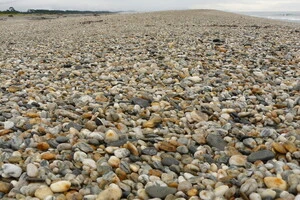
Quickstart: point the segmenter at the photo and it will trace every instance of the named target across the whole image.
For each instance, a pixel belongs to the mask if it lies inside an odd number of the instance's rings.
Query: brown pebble
[[[73,190],[74,191],[69,191],[66,195],[66,199],[71,200],[79,200],[83,199],[83,195],[82,194],[78,192]]]
[[[13,186],[12,184],[1,181],[0,182],[0,192],[4,193],[6,193],[4,194],[9,193],[10,189],[11,190]]]
[[[287,141],[283,143],[284,148],[288,150],[289,152],[293,153],[298,150],[297,149],[297,148],[294,143],[290,142],[291,141]]]
[[[37,113],[33,112],[29,112],[25,114],[25,116],[31,118],[36,118],[41,116]]]
[[[131,153],[133,155],[138,156],[139,154],[139,152],[135,145],[130,142],[126,142],[128,143],[123,146],[128,149]]]
[[[191,197],[192,196],[197,196],[198,194],[198,190],[194,188],[191,189],[187,191],[187,195]]]
[[[154,116],[154,117],[144,123],[143,124],[143,128],[153,128],[155,127],[162,122],[162,121],[161,117],[157,116]]]
[[[285,182],[282,178],[274,177],[265,177],[264,180],[264,182],[268,188],[275,189],[285,190],[287,189],[287,185],[286,180]]]
[[[276,152],[283,154],[286,154],[287,152],[287,151],[282,144],[275,142],[274,143],[273,141],[272,146]]]
[[[93,115],[92,113],[83,113],[82,116],[82,118],[87,119],[91,119]]]
[[[7,129],[2,130],[0,132],[0,136],[2,136],[13,132],[14,131]]]
[[[18,91],[23,90],[19,87],[15,86],[9,86],[11,87],[7,88],[7,91],[11,93],[14,93]]]
[[[159,149],[162,150],[169,152],[176,152],[176,146],[173,145],[168,142],[164,141],[159,144]]]
[[[51,147],[50,146],[48,143],[44,142],[41,142],[37,144],[37,148],[42,151],[46,151],[47,150]]]
[[[168,184],[168,186],[174,188],[178,188],[178,183],[176,182],[172,182]]]
[[[46,152],[42,154],[41,155],[41,159],[47,160],[51,160],[56,158],[56,154],[51,153],[47,152]]]
[[[152,176],[153,175],[154,176],[161,177],[162,173],[160,170],[150,169],[149,171],[149,175]]]
[[[119,168],[117,168],[115,172],[119,179],[122,181],[127,179],[127,175],[125,171],[124,171]]]

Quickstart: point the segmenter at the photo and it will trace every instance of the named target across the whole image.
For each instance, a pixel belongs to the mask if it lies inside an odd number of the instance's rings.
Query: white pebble
[[[2,166],[3,172],[3,176],[8,177],[13,177],[17,178],[20,177],[21,173],[22,173],[22,169],[18,166],[13,164],[3,164]]]
[[[114,155],[119,158],[124,158],[130,155],[130,151],[128,149],[124,148],[120,148],[114,151]]]
[[[30,177],[37,177],[39,172],[37,166],[31,163],[29,163],[26,167],[27,175]]]
[[[82,161],[83,165],[87,166],[93,169],[96,169],[97,168],[96,163],[93,159],[85,159]]]
[[[229,188],[227,185],[222,185],[214,189],[214,193],[216,197],[222,197],[226,192]]]
[[[211,191],[206,190],[202,190],[199,194],[200,198],[204,200],[212,200],[214,197],[214,193]]]
[[[260,195],[257,193],[252,193],[249,195],[249,199],[252,200],[261,200],[262,199]]]
[[[10,121],[6,121],[5,123],[4,121],[4,129],[10,129],[14,127],[14,122]]]
[[[69,190],[71,185],[71,182],[69,181],[57,181],[59,182],[52,183],[50,186],[51,190],[55,193],[56,192],[65,192]]]

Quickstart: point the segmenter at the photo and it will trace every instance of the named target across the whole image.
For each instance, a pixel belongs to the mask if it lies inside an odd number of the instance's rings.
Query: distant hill
[[[15,10],[13,7],[8,8],[10,9],[4,11],[0,11],[0,14],[11,14],[9,15],[16,14],[105,14],[116,13],[118,12],[104,11],[88,11],[70,10],[56,10],[38,9],[29,9],[25,12]]]

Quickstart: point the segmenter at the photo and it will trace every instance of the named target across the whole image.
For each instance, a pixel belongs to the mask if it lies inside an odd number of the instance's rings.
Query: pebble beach
[[[7,200],[117,200],[121,199],[138,200],[158,199],[176,200],[300,200],[300,23],[291,23],[252,17],[212,10],[189,10],[140,13],[125,13],[102,15],[73,15],[47,16],[31,15],[8,17],[0,15],[0,199]]]

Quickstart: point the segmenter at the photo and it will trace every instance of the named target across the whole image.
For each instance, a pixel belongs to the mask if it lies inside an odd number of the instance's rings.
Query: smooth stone
[[[86,158],[88,159],[83,159],[82,161],[83,165],[90,167],[92,169],[96,169],[97,167],[96,162],[92,159]]]
[[[59,192],[65,192],[69,190],[71,186],[71,182],[69,181],[59,181],[52,183],[50,186],[51,189],[54,193]]]
[[[27,175],[30,177],[37,177],[39,173],[37,166],[31,163],[29,163],[26,167]]]
[[[56,140],[55,138],[56,142],[61,143],[67,143],[69,140],[69,138],[64,136],[58,136],[57,138],[56,136]]]
[[[295,198],[295,200],[300,200],[300,194],[298,194]]]
[[[231,156],[229,160],[229,164],[232,166],[237,166],[241,167],[246,165],[247,161],[247,156],[241,155],[234,155],[232,156]]]
[[[251,178],[249,179],[248,179],[241,185],[240,190],[242,192],[246,194],[249,194],[256,191],[258,187],[258,185],[255,179]]]
[[[177,152],[181,153],[182,154],[187,154],[189,152],[189,148],[188,150],[187,146],[178,146],[177,148]]]
[[[254,193],[254,192],[250,194],[249,197],[250,200],[261,200],[262,199],[260,195],[258,193]]]
[[[250,162],[254,162],[258,160],[265,161],[271,160],[271,159],[275,158],[275,154],[272,151],[268,150],[259,150],[259,151],[251,153],[247,158],[248,161]]]
[[[13,187],[13,185],[9,183],[1,181],[0,182],[0,191],[1,193],[5,193],[5,194],[9,193],[9,192]]]
[[[131,98],[131,101],[133,104],[138,105],[143,108],[145,108],[151,105],[149,104],[152,103],[148,100],[136,97],[135,96],[132,100]]]
[[[227,142],[225,141],[224,140],[220,135],[213,134],[209,134],[206,139],[208,144],[213,147],[217,148],[222,151],[224,151],[225,147],[227,146]]]
[[[47,186],[45,185],[40,186],[34,193],[34,196],[40,199],[45,199],[49,196],[52,196],[53,194],[52,190]]]
[[[172,157],[166,157],[161,160],[162,165],[167,166],[175,165],[179,165],[180,162],[176,159]]]
[[[4,164],[2,165],[3,173],[4,175],[8,177],[14,177],[16,178],[20,177],[21,173],[22,173],[22,169],[18,166],[13,164]]]
[[[113,183],[109,185],[109,187],[99,193],[96,199],[97,200],[117,200],[121,199],[122,195],[122,191],[119,187],[119,186]]]
[[[14,122],[10,121],[6,121],[5,123],[4,121],[4,129],[10,129],[14,127],[15,126]]]
[[[218,187],[214,189],[214,193],[216,197],[223,197],[223,196],[229,188],[227,185],[220,185],[222,186],[218,186]]]
[[[188,181],[183,181],[179,183],[177,189],[177,190],[185,192],[189,191],[192,187],[192,184]]]
[[[120,148],[114,151],[114,155],[119,158],[124,158],[129,156],[130,155],[130,151],[128,149],[124,148]]]
[[[108,159],[108,164],[112,167],[116,168],[120,166],[120,162],[121,162],[119,158],[115,156],[110,156],[109,161]]]
[[[79,162],[81,162],[88,157],[87,154],[81,151],[76,151],[73,155],[73,157],[74,161]]]
[[[153,147],[147,147],[143,149],[142,149],[141,153],[142,151],[142,155],[143,154],[152,156],[157,154],[157,149]]]
[[[277,193],[273,190],[271,189],[263,189],[260,193],[261,196],[263,200],[268,199],[273,200],[275,198],[276,194]]]
[[[104,141],[107,143],[109,143],[114,142],[119,140],[119,135],[113,130],[108,130],[107,132],[106,130],[105,137]]]
[[[86,153],[90,153],[94,151],[94,149],[88,144],[84,142],[79,142],[75,144],[72,148],[74,149],[78,148],[82,151]]]
[[[215,196],[213,192],[208,190],[204,190],[200,191],[199,195],[201,199],[206,200],[210,200],[214,199]]]
[[[154,186],[150,186],[145,188],[146,192],[150,197],[157,198],[164,198],[168,195],[170,194],[174,194],[176,191],[176,189],[174,188],[162,186],[156,185],[152,185]]]
[[[285,190],[287,189],[287,185],[286,180],[285,182],[282,178],[274,177],[265,177],[264,180],[264,182],[268,188],[275,189]]]

